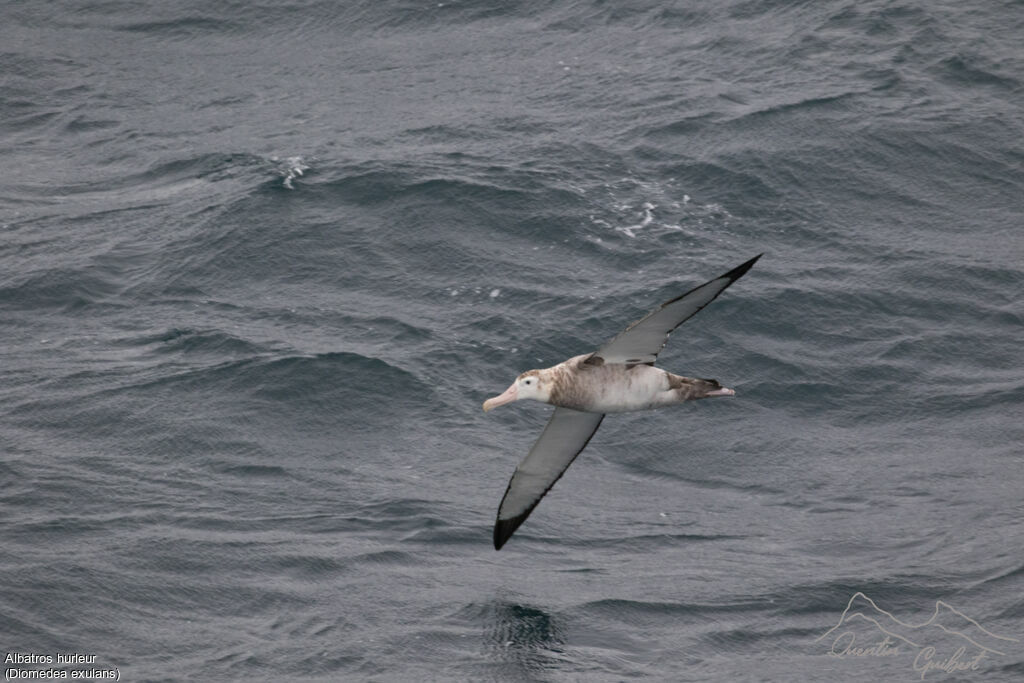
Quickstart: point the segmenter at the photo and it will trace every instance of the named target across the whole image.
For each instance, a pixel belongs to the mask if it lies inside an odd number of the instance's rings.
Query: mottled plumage
[[[676,327],[703,308],[752,267],[760,255],[740,266],[660,306],[593,353],[577,356],[549,368],[523,372],[504,393],[484,402],[484,411],[527,397],[557,406],[540,437],[513,475],[499,509],[494,532],[494,547],[499,550],[589,441],[606,413],[628,412],[670,405],[707,397],[735,395],[732,390],[723,388],[716,380],[682,377],[653,366],[657,356]]]
[[[646,364],[607,364],[593,353],[572,358],[548,369],[533,371],[540,380],[540,388],[550,385],[548,404],[589,412],[607,413],[628,412],[664,406],[704,397],[708,393],[722,388],[717,381],[683,377]]]

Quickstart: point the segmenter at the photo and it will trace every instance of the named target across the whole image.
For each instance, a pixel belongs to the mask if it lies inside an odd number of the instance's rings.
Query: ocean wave
[[[499,210],[503,207],[509,209],[529,203],[532,196],[531,190],[511,178],[501,179],[493,172],[488,176],[438,176],[438,170],[428,165],[420,166],[376,162],[345,170],[341,177],[320,182],[317,189],[340,192],[343,200],[360,204],[374,204],[399,200],[420,200],[425,203],[454,202],[485,206],[491,211]]]
[[[269,344],[260,344],[221,330],[172,327],[161,331],[154,331],[135,336],[121,337],[109,341],[113,346],[138,351],[144,354],[152,354],[157,357],[170,354],[180,355],[205,354],[224,357],[238,357],[266,355],[276,350],[275,345]]]
[[[269,162],[261,157],[244,154],[209,153],[196,156],[157,162],[144,169],[122,174],[102,174],[99,179],[66,182],[62,184],[21,182],[9,186],[22,201],[30,198],[38,207],[61,206],[62,210],[84,216],[140,207],[153,207],[173,200],[183,194],[210,194],[204,187],[216,187],[217,183],[242,177],[256,178],[255,174],[269,166]],[[116,128],[116,122],[106,121],[98,130]]]
[[[236,22],[210,16],[190,15],[192,16],[178,16],[165,20],[153,20],[135,21],[127,20],[113,26],[113,30],[120,31],[145,34],[147,38],[153,39],[170,38],[181,40],[193,39],[207,34],[211,35],[220,36],[238,31],[241,25]]]
[[[1021,80],[1006,72],[1000,73],[1004,69],[980,56],[974,55],[956,54],[942,60],[934,67],[940,77],[954,85],[974,88],[988,86],[994,86],[1010,92],[1018,92],[1021,87]]]
[[[429,396],[430,389],[407,370],[377,358],[349,352],[329,352],[310,356],[252,357],[216,363],[207,367],[193,368],[149,380],[140,384],[125,383],[113,392],[134,391],[145,387],[166,388],[171,386],[199,388],[208,387],[286,403],[293,408],[297,405],[333,400],[342,401],[347,396],[358,397],[361,404],[398,400],[412,390],[423,396]]]
[[[748,600],[740,600],[711,603],[668,601],[647,601],[632,599],[608,598],[584,602],[574,607],[573,612],[591,618],[597,617],[614,621],[633,623],[667,619],[692,620],[702,617],[728,613],[745,612],[756,612],[763,608],[765,600],[752,598]]]
[[[42,310],[51,309],[68,312],[98,303],[118,306],[117,299],[122,287],[117,277],[87,268],[46,269],[32,274],[19,273],[14,282],[0,280],[0,305],[9,310]]]

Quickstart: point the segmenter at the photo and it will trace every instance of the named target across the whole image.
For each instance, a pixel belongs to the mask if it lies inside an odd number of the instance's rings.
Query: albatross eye
[[[525,385],[530,385],[532,384],[532,380],[530,379],[526,379],[524,382]]]

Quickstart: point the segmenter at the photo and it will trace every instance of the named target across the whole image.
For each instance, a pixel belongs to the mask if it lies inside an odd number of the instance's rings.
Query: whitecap
[[[270,158],[278,167],[277,172],[284,177],[283,186],[288,189],[294,189],[293,180],[304,175],[304,172],[310,169],[301,156],[295,156],[282,159],[275,157]]]

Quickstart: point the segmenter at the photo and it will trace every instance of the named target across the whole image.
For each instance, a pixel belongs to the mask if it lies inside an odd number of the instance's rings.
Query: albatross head
[[[518,376],[509,388],[498,396],[489,399],[483,403],[483,410],[486,412],[498,406],[526,398],[548,403],[550,396],[551,385],[539,370],[530,370]]]

